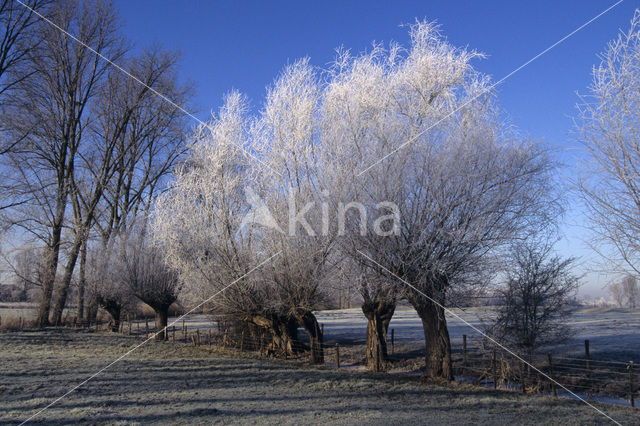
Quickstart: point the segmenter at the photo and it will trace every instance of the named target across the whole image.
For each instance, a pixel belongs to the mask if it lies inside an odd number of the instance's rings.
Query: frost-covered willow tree
[[[309,335],[312,362],[323,362],[322,332],[313,312],[322,300],[322,281],[330,253],[332,234],[322,227],[318,180],[320,158],[316,154],[315,119],[318,101],[317,77],[305,60],[286,68],[269,92],[261,115],[252,118],[246,115],[244,101],[239,94],[230,94],[221,113],[208,128],[203,127],[192,146],[185,166],[178,170],[173,186],[157,203],[154,225],[155,237],[165,246],[169,263],[181,272],[183,280],[200,299],[205,299],[219,291],[225,290],[212,302],[216,311],[266,331],[270,336],[273,349],[288,355],[297,349],[297,326],[303,327]],[[276,255],[261,272],[248,276],[236,285],[228,286],[261,260]],[[240,147],[253,152],[254,158],[244,152]]]
[[[223,290],[213,301],[218,309],[270,331],[274,346],[288,350],[298,323],[309,333],[313,361],[322,362],[322,334],[312,311],[319,308],[334,267],[345,257],[362,271],[363,310],[369,321],[367,352],[372,369],[384,368],[386,331],[398,297],[407,297],[422,319],[425,331],[427,376],[451,378],[450,344],[443,307],[451,290],[472,285],[488,256],[553,213],[549,177],[551,168],[546,154],[536,145],[516,137],[499,121],[487,79],[475,72],[469,62],[479,54],[450,46],[430,23],[420,22],[411,27],[411,46],[407,51],[394,44],[387,50],[375,45],[371,52],[354,57],[342,52],[329,72],[319,75],[303,60],[288,66],[268,91],[265,104],[257,117],[247,115],[240,95],[230,95],[219,117],[195,136],[186,165],[177,171],[174,185],[157,203],[155,237],[165,244],[169,262],[181,272],[185,284],[207,297]],[[266,267],[230,287],[226,287],[261,260],[277,253]],[[410,288],[384,272],[386,267],[416,289]]]
[[[200,302],[219,292],[211,303],[219,312],[234,315],[241,320],[252,321],[260,314],[268,315],[263,309],[267,304],[268,292],[259,286],[260,274],[252,274],[227,288],[229,284],[241,279],[253,266],[260,254],[251,224],[243,228],[243,219],[250,209],[245,192],[246,188],[260,188],[250,158],[239,148],[246,143],[248,132],[248,123],[245,113],[245,100],[237,93],[228,96],[219,116],[213,119],[210,125],[200,127],[195,134],[184,163],[174,173],[174,181],[156,203],[152,225],[152,233],[155,241],[163,247],[168,264],[178,272],[191,302]]]
[[[312,363],[322,363],[324,359],[322,331],[313,312],[319,308],[325,293],[322,285],[330,270],[332,250],[335,239],[335,224],[329,222],[330,205],[327,199],[330,195],[323,173],[327,159],[319,127],[318,110],[321,91],[318,76],[306,60],[301,60],[286,68],[268,92],[264,108],[254,126],[253,137],[266,166],[260,170],[266,191],[265,196],[276,223],[281,227],[280,232],[272,232],[266,235],[260,244],[269,252],[281,252],[279,256],[270,263],[270,280],[277,298],[276,305],[281,307],[283,315],[293,318],[309,335]]]
[[[544,152],[536,145],[515,137],[499,121],[487,79],[475,72],[470,63],[477,53],[451,47],[432,24],[420,22],[411,27],[411,46],[406,52],[394,45],[386,52],[381,48],[355,58],[345,54],[338,58],[323,103],[326,137],[335,141],[336,177],[348,191],[340,197],[356,199],[371,207],[378,206],[379,214],[390,214],[377,203],[385,201],[398,205],[400,222],[375,223],[375,217],[367,217],[367,230],[361,227],[362,213],[346,221],[353,226],[346,239],[353,256],[358,256],[365,266],[382,273],[387,269],[414,287],[397,282],[422,319],[426,346],[426,376],[452,379],[450,343],[443,306],[447,306],[447,293],[454,287],[472,283],[488,257],[510,239],[520,235],[554,213],[555,206],[550,197],[550,163]],[[379,321],[392,304],[371,304],[373,321]],[[381,300],[394,300],[384,294],[378,294]],[[385,334],[380,330],[377,345]]]
[[[382,371],[388,358],[386,344],[387,329],[394,312],[400,288],[380,275],[378,265],[372,265],[358,253],[370,244],[382,250],[387,241],[386,237],[396,230],[376,228],[377,215],[389,213],[378,209],[377,203],[393,201],[398,180],[391,179],[388,163],[381,172],[360,177],[357,173],[392,150],[391,142],[398,139],[397,134],[403,131],[394,117],[394,93],[389,89],[393,82],[393,75],[399,67],[400,46],[393,46],[388,53],[380,46],[375,46],[371,52],[354,58],[347,52],[341,52],[330,72],[330,78],[323,97],[321,111],[323,134],[331,160],[325,173],[328,182],[332,182],[332,207],[338,217],[338,229],[341,252],[353,260],[362,279],[358,279],[358,290],[363,300],[362,309],[367,321],[366,359],[368,367],[375,371]]]
[[[274,287],[271,274],[263,269],[249,274],[263,260],[278,254],[278,249],[266,243],[269,233],[278,231],[261,225],[262,214],[267,207],[263,203],[268,178],[261,169],[268,166],[248,153],[250,148],[255,151],[258,147],[248,147],[254,120],[246,114],[246,101],[241,95],[234,93],[226,98],[225,105],[209,125],[198,130],[190,147],[185,164],[175,171],[175,180],[168,191],[162,195],[157,203],[152,227],[155,241],[163,247],[168,264],[177,270],[183,283],[186,295],[191,303],[203,302],[214,295],[209,306],[213,312],[226,315],[235,322],[246,326],[254,341],[262,337],[262,330],[270,335],[272,348],[279,353],[291,354],[296,348],[296,333],[298,324],[279,301],[279,294]]]
[[[630,29],[613,40],[601,56],[602,61],[593,71],[593,79],[589,92],[579,107],[579,116],[577,122],[578,139],[586,148],[586,159],[582,165],[584,173],[577,184],[586,207],[593,238],[591,246],[610,262],[609,267],[621,272],[640,273],[640,137],[638,133],[640,129],[640,11],[636,10]]]

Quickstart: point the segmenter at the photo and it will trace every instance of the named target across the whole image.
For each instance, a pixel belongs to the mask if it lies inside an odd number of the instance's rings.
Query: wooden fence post
[[[145,325],[146,333],[148,336],[149,332],[149,328],[148,319],[149,318],[145,317]]]
[[[340,356],[339,345],[340,344],[336,343],[335,347],[336,353],[335,351],[335,356],[336,368],[339,369],[340,367]]]
[[[172,341],[175,342],[175,326],[172,326]]]
[[[196,339],[197,345],[195,346],[200,346],[200,331],[198,328],[196,331]]]
[[[496,359],[496,349],[494,346],[492,354],[491,366],[493,378],[493,385],[494,389],[497,389],[497,378]]]
[[[549,375],[551,379],[551,383],[552,393],[554,397],[557,397],[557,388],[553,376],[553,370],[552,355],[549,351],[548,355],[549,369]]]
[[[631,407],[635,407],[634,393],[633,374],[633,361],[630,361],[628,366],[629,376],[629,399],[630,405]]]
[[[391,353],[393,356],[394,352],[394,340],[395,342],[394,334],[394,330],[392,327],[391,332]]]
[[[23,330],[24,323],[23,322],[23,318],[24,317],[20,316],[19,321],[19,326],[20,330]]]
[[[463,366],[466,371],[467,363],[467,335],[465,334],[463,334]]]
[[[505,367],[504,356],[504,352],[501,351],[500,373],[500,380],[503,385],[504,385],[506,381],[505,374]]]
[[[589,340],[585,340],[585,348],[586,366],[587,376],[590,377],[590,349],[589,351],[590,342]]]

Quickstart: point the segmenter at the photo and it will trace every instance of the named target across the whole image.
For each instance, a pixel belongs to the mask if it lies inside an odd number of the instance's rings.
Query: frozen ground
[[[566,344],[551,348],[554,353],[569,356],[584,356],[584,340],[589,338],[591,356],[596,359],[631,361],[640,364],[640,310],[633,310],[598,308],[580,308],[567,318],[567,323],[575,330],[575,335]],[[325,326],[325,343],[331,345],[335,343],[357,345],[364,343],[366,331],[366,320],[360,308],[318,312],[317,317],[319,322]],[[419,318],[412,308],[400,307],[396,311],[389,328],[394,330],[395,340],[399,348],[419,351],[423,346],[423,331]],[[469,348],[477,345],[482,337],[455,315],[447,314],[448,325],[454,352],[462,347],[462,335],[467,334]],[[470,308],[465,310],[455,309],[451,310],[463,319],[481,330],[490,322],[494,312],[488,308]],[[0,304],[0,317],[6,319],[19,317],[32,318],[35,314],[35,306],[27,304]],[[207,315],[189,315],[185,321],[188,330],[215,328],[215,323]],[[179,330],[182,326],[182,320],[175,324]],[[170,317],[170,322],[176,319]]]
[[[554,352],[569,355],[582,355],[584,351],[584,339],[590,339],[590,352],[593,357],[623,357],[625,361],[632,360],[636,363],[640,362],[640,310],[605,309],[583,308],[577,310],[567,318],[567,322],[576,333],[566,344],[552,348]],[[318,313],[318,321],[325,324],[325,333],[328,339],[365,342],[366,320],[360,309],[335,310]],[[463,334],[467,334],[469,345],[483,338],[464,322],[469,323],[481,330],[492,320],[494,314],[491,309],[470,308],[465,310],[457,309],[451,310],[457,315],[447,314],[447,321],[453,347],[461,347]],[[421,323],[415,311],[410,308],[398,308],[390,324],[390,329],[394,329],[396,342],[419,342],[423,340],[423,331]]]
[[[208,424],[212,423],[265,424],[506,424],[610,424],[604,416],[584,404],[568,400],[488,390],[460,384],[441,386],[422,383],[416,378],[337,371],[326,368],[311,368],[289,362],[270,361],[214,353],[178,344],[150,342],[34,419],[36,424]],[[141,341],[138,337],[109,334],[86,333],[74,330],[51,329],[46,331],[0,333],[0,424],[18,424]],[[621,424],[638,424],[638,411],[620,407],[597,405]]]
[[[592,358],[609,360],[630,361],[640,364],[640,310],[607,309],[597,308],[582,308],[577,310],[566,319],[574,331],[574,336],[565,344],[551,348],[554,353],[566,356],[584,356],[584,339],[590,339],[590,351]],[[325,333],[325,344],[332,345],[336,343],[351,345],[359,345],[364,343],[366,336],[366,319],[359,308],[317,312],[318,322],[324,325]],[[470,308],[465,310],[457,309],[451,310],[457,315],[447,314],[448,327],[454,351],[459,351],[462,346],[462,335],[467,334],[470,348],[478,345],[482,337],[464,322],[466,321],[479,329],[484,330],[485,325],[490,323],[494,314],[492,310],[487,308]],[[394,330],[395,341],[402,350],[419,350],[424,347],[424,339],[422,325],[418,316],[412,308],[401,307],[396,310],[389,328]],[[185,321],[188,329],[200,328],[205,329],[213,326],[211,319],[204,315],[190,315]],[[177,328],[182,328],[181,321],[176,324]]]

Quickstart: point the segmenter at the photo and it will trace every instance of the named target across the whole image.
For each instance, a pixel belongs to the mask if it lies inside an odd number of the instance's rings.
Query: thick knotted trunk
[[[389,301],[385,302],[379,301],[374,302],[367,302],[363,303],[362,308],[364,314],[368,321],[367,327],[366,344],[366,358],[367,368],[373,371],[379,372],[385,370],[388,361],[387,340],[387,333],[389,324],[395,310],[395,302]]]
[[[447,327],[445,313],[443,308],[429,301],[414,305],[423,325],[425,340],[425,376],[429,378],[449,380],[453,380],[453,375],[451,357],[451,348],[450,339]]]
[[[311,359],[312,364],[324,364],[323,338],[323,334],[315,316],[310,310],[300,309],[295,314],[296,318],[305,330],[309,336]]]
[[[164,331],[167,325],[169,305],[161,305],[153,307],[155,312],[156,326],[156,331],[155,340],[167,340],[167,333]]]
[[[427,286],[423,287],[422,294],[414,291],[408,293],[407,297],[417,312],[422,322],[425,339],[425,377],[435,379],[453,380],[453,374],[451,358],[451,347],[444,309],[448,282],[445,276],[434,280]]]
[[[275,327],[271,330],[273,338],[273,350],[287,356],[291,356],[298,352],[299,346],[297,342],[297,331],[298,323],[292,318],[286,318],[286,319],[278,321]]]
[[[110,331],[115,332],[119,331],[120,324],[120,320],[122,308],[122,304],[115,300],[99,298],[98,303],[101,307],[107,311],[111,317],[109,324]]]
[[[270,351],[271,349],[274,353],[286,356],[291,356],[298,352],[299,346],[297,343],[297,331],[298,323],[294,318],[280,315],[273,314],[271,315],[255,315],[247,319],[250,323],[267,330],[271,337]]]

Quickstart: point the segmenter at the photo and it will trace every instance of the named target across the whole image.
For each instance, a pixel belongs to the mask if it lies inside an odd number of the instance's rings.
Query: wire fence
[[[519,354],[526,363],[499,347],[488,345],[485,339],[463,335],[462,345],[452,343],[451,360],[452,371],[456,380],[490,388],[526,393],[545,394],[556,396],[570,396],[563,387],[587,399],[602,400],[635,406],[638,391],[637,362],[596,358],[591,355],[592,348],[588,339],[584,343],[584,356],[567,356],[556,353]],[[288,348],[276,347],[268,333],[258,334],[232,332],[232,327],[218,319],[209,326],[196,327],[183,321],[167,327],[160,332],[161,338],[171,342],[205,348],[251,353],[260,357],[280,357],[297,360],[306,360],[310,358],[310,339],[287,339]],[[355,368],[364,369],[364,344],[335,343],[329,344],[319,341],[314,343],[322,364],[337,368]],[[119,331],[126,334],[148,336],[156,333],[154,320],[149,318],[141,320],[121,321]],[[397,363],[407,357],[406,346],[396,345],[394,329],[389,329],[387,343],[389,354],[385,369],[392,371]],[[321,335],[327,340],[326,336],[323,327]]]

